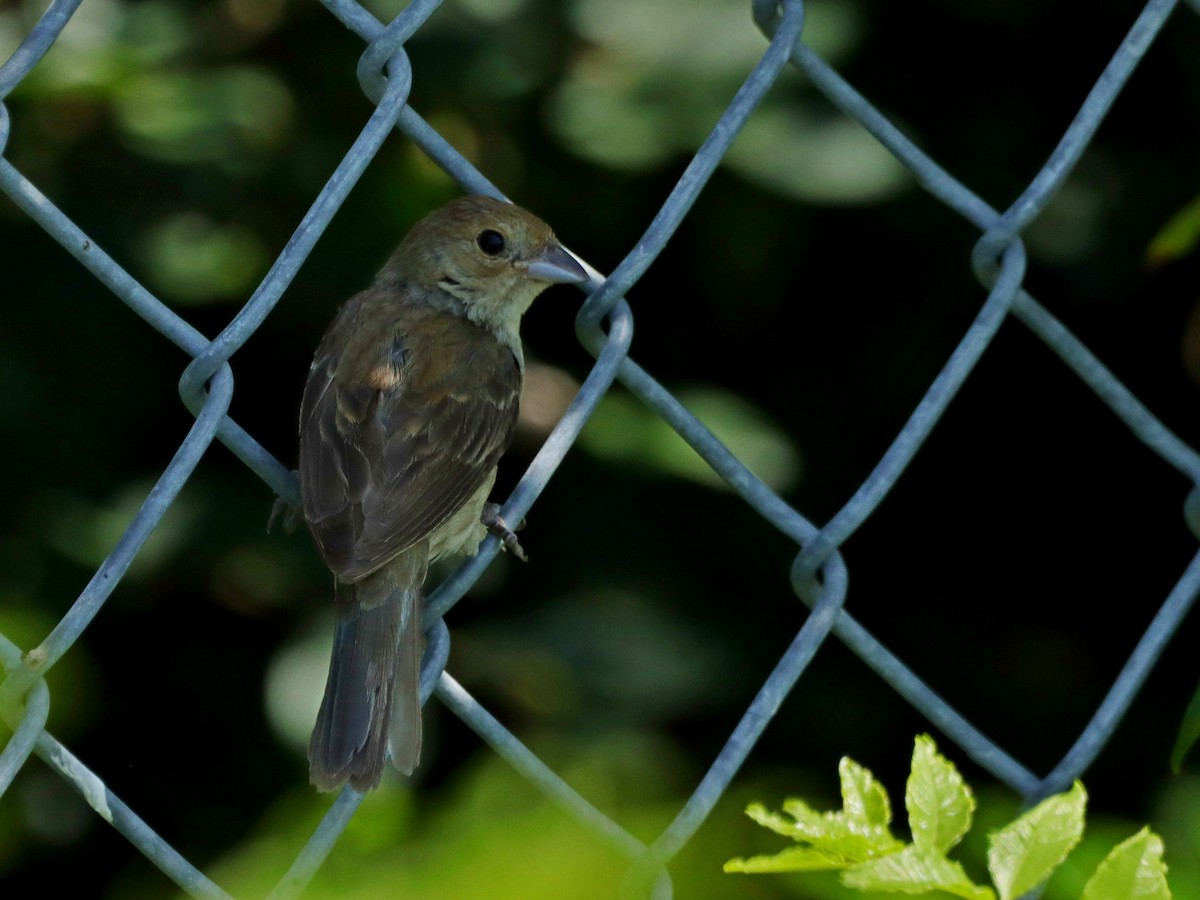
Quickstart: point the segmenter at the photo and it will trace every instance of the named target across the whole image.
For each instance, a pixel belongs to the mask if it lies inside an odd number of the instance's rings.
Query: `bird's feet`
[[[513,529],[511,529],[500,515],[501,504],[489,502],[484,504],[481,520],[489,533],[495,536],[500,540],[502,547],[523,562],[527,563],[528,559]],[[517,527],[522,528],[525,524],[523,520]]]
[[[292,534],[303,520],[303,510],[300,502],[290,503],[281,497],[277,497],[272,506],[267,525],[268,533],[272,531],[277,523],[281,525],[285,533]],[[293,476],[298,477],[299,471],[293,471]]]

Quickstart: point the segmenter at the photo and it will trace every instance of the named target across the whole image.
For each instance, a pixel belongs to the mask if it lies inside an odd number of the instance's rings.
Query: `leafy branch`
[[[992,886],[977,885],[948,854],[970,829],[976,804],[972,793],[953,764],[938,753],[932,738],[917,736],[904,798],[913,842],[907,844],[891,834],[892,811],[888,794],[870,771],[846,757],[839,762],[842,804],[841,811],[817,812],[797,798],[784,801],[782,813],[772,813],[759,803],[748,806],[746,814],[762,826],[794,840],[798,844],[777,854],[733,859],[723,866],[727,873],[760,873],[835,870],[847,888],[917,894],[940,892],[971,900],[1014,900],[1043,883],[1078,844],[1083,834],[1087,793],[1078,781],[1069,792],[1047,798],[1006,826],[989,834],[988,865]],[[1145,828],[1112,849],[1087,882],[1080,900],[1170,900],[1161,839]]]

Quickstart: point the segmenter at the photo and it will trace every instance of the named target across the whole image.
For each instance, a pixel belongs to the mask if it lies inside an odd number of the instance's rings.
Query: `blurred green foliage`
[[[865,477],[965,329],[983,296],[969,273],[970,228],[920,192],[897,164],[794,74],[785,76],[749,125],[676,237],[629,297],[638,323],[632,352],[790,502],[818,521],[832,515]],[[671,820],[805,616],[786,583],[793,547],[724,489],[658,419],[619,390],[609,396],[529,519],[529,567],[501,559],[451,616],[453,673],[599,807],[647,841]],[[1084,725],[1153,610],[1195,549],[1177,514],[1187,490],[1016,325],[1002,336],[889,500],[848,546],[852,612],[986,732],[1038,771],[1051,767]],[[217,333],[247,298],[371,112],[354,75],[362,44],[317,4],[263,0],[87,0],[43,63],[7,100],[13,130],[5,156],[136,277],[208,335]],[[51,730],[173,845],[240,897],[260,894],[282,873],[329,802],[305,787],[304,743],[323,676],[329,630],[328,577],[303,536],[265,535],[270,493],[223,449],[214,448],[80,644],[51,672]],[[511,196],[543,215],[571,247],[607,271],[628,251],[764,45],[742,0],[648,3],[602,0],[461,0],[447,3],[411,41],[414,107]],[[109,550],[191,423],[174,390],[187,359],[137,319],[8,202],[0,202],[0,440],[9,477],[0,480],[0,630],[27,648],[44,638]],[[1200,24],[1180,10],[1066,187],[1029,232],[1031,287],[1185,439],[1199,444],[1200,318],[1194,314],[1200,261],[1186,241],[1147,272],[1146,247],[1199,188]],[[956,175],[999,205],[1016,196],[1043,162],[1133,16],[1131,9],[1020,2],[913,6],[824,0],[809,4],[808,40]],[[520,780],[457,721],[432,708],[428,756],[412,787],[394,778],[368,800],[314,885],[314,896],[613,897],[623,864]],[[365,284],[407,226],[457,188],[399,135],[382,149],[267,323],[235,357],[234,417],[287,464],[293,462],[299,393],[315,342],[339,302]],[[849,753],[882,773],[924,722],[862,665],[831,643],[786,702],[737,782],[672,868],[678,897],[729,897],[722,861],[761,840],[739,811],[753,798],[818,787],[833,761]],[[1178,895],[1200,895],[1200,864],[1182,852],[1200,831],[1195,778],[1167,775],[1168,748],[1195,677],[1190,623],[1089,775],[1095,832],[1148,820],[1164,838]],[[6,894],[61,891],[130,899],[170,894],[163,877],[35,761],[0,802],[0,874]],[[576,300],[565,290],[538,303],[525,332],[546,405],[532,403],[498,489],[509,489],[591,361],[572,338]],[[738,889],[744,899],[839,896],[836,880],[778,878]],[[0,59],[18,45],[43,4],[0,6]],[[404,4],[389,0],[371,5],[385,19]]]
[[[718,489],[727,489],[727,485],[679,435],[653,411],[619,390],[607,394],[579,439],[581,447],[615,463],[636,463],[648,474],[687,478]],[[786,492],[795,486],[800,476],[799,449],[748,400],[712,387],[699,389],[678,388],[675,393],[688,409],[718,430],[715,435],[758,477],[777,492]]]
[[[746,26],[746,4],[727,0],[675,0],[650,4],[633,0],[583,0],[572,5],[571,23],[587,45],[574,59],[552,98],[548,122],[569,149],[586,159],[619,169],[648,170],[699,146],[732,95],[762,52],[762,37]],[[755,183],[788,197],[837,203],[872,202],[896,193],[908,181],[901,166],[869,136],[831,111],[789,71],[729,152],[725,165]],[[864,23],[853,5],[820,0],[807,5],[805,37],[812,47],[835,62],[852,54],[863,37]],[[779,165],[781,152],[789,157],[788,165]]]
[[[1153,264],[1162,264],[1186,257],[1196,252],[1200,244],[1200,196],[1197,196],[1169,219],[1151,241],[1147,251],[1147,261]]]

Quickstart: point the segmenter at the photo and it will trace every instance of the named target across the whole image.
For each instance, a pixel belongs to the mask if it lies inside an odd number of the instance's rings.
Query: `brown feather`
[[[302,406],[301,469],[305,514],[324,559],[340,579],[354,582],[437,530],[489,477],[513,437],[522,376],[511,351],[477,325],[440,309],[398,303],[386,329],[376,329],[374,347],[357,340],[338,355],[335,341],[325,341],[311,372]],[[363,364],[390,350],[394,335],[405,347],[406,360],[397,370],[396,386],[388,390],[372,389],[351,380]],[[353,298],[351,305],[378,303],[383,292],[377,289]]]

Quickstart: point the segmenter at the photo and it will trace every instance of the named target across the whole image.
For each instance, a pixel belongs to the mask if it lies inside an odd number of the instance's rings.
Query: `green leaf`
[[[811,840],[824,834],[834,827],[841,827],[841,814],[837,812],[820,812],[809,807],[804,801],[794,798],[783,801],[783,811],[792,817],[794,829],[798,839],[806,839]]]
[[[933,740],[927,735],[920,735],[915,741],[910,775],[906,785],[905,802],[915,845],[944,855],[948,850],[958,843],[970,828],[975,804],[974,798],[955,766],[939,753]]]
[[[1181,769],[1185,757],[1200,738],[1200,687],[1198,687],[1185,710],[1171,755],[1171,768],[1177,774]]]
[[[747,807],[746,814],[758,824],[770,830],[799,842],[809,843],[835,856],[844,856],[855,862],[869,857],[869,849],[863,836],[852,832],[838,813],[819,813],[806,806],[802,801],[791,799],[785,802],[785,809],[791,818],[767,810],[762,804],[754,803]]]
[[[844,815],[867,828],[874,829],[888,826],[892,820],[890,802],[885,788],[876,780],[871,772],[848,757],[843,757],[839,763],[839,771]]]
[[[999,890],[1001,900],[1011,900],[1024,894],[1045,880],[1080,840],[1083,831],[1086,793],[1081,783],[1077,781],[1071,791],[1048,798],[1007,826],[989,835],[988,865],[994,882]]]
[[[760,804],[750,804],[745,813],[757,823],[779,834],[811,845],[813,849],[842,860],[847,864],[863,861],[879,854],[893,851],[901,845],[884,826],[869,826],[848,817],[843,813],[832,812],[818,813],[799,800],[790,799],[783,805],[790,818],[767,810]]]
[[[757,823],[779,834],[807,844],[829,858],[841,860],[843,865],[859,862],[884,854],[894,852],[903,845],[889,832],[888,825],[891,819],[890,802],[886,791],[868,770],[846,757],[839,764],[843,809],[839,812],[817,812],[799,799],[789,799],[782,805],[786,816],[768,810],[758,802],[747,807],[746,814]]]
[[[882,891],[917,894],[940,891],[969,900],[995,900],[995,893],[989,888],[976,885],[968,878],[959,864],[934,851],[911,844],[900,851],[853,866],[840,875],[844,886],[865,891]]]
[[[1166,224],[1153,236],[1146,252],[1146,260],[1151,265],[1159,265],[1178,259],[1191,253],[1200,245],[1200,196],[1197,196],[1168,220]]]
[[[821,871],[843,869],[858,861],[831,852],[811,847],[794,847],[773,855],[759,855],[747,859],[735,858],[725,863],[723,868],[726,873],[773,873],[803,871]]]
[[[1162,859],[1163,841],[1146,827],[1135,835],[1115,847],[1101,863],[1084,888],[1080,900],[1170,900],[1171,894],[1166,879],[1166,866]]]
[[[768,811],[762,803],[752,803],[745,809],[745,814],[758,824],[771,830],[778,834],[798,840],[808,840],[810,831],[797,826],[796,822],[779,814]]]

